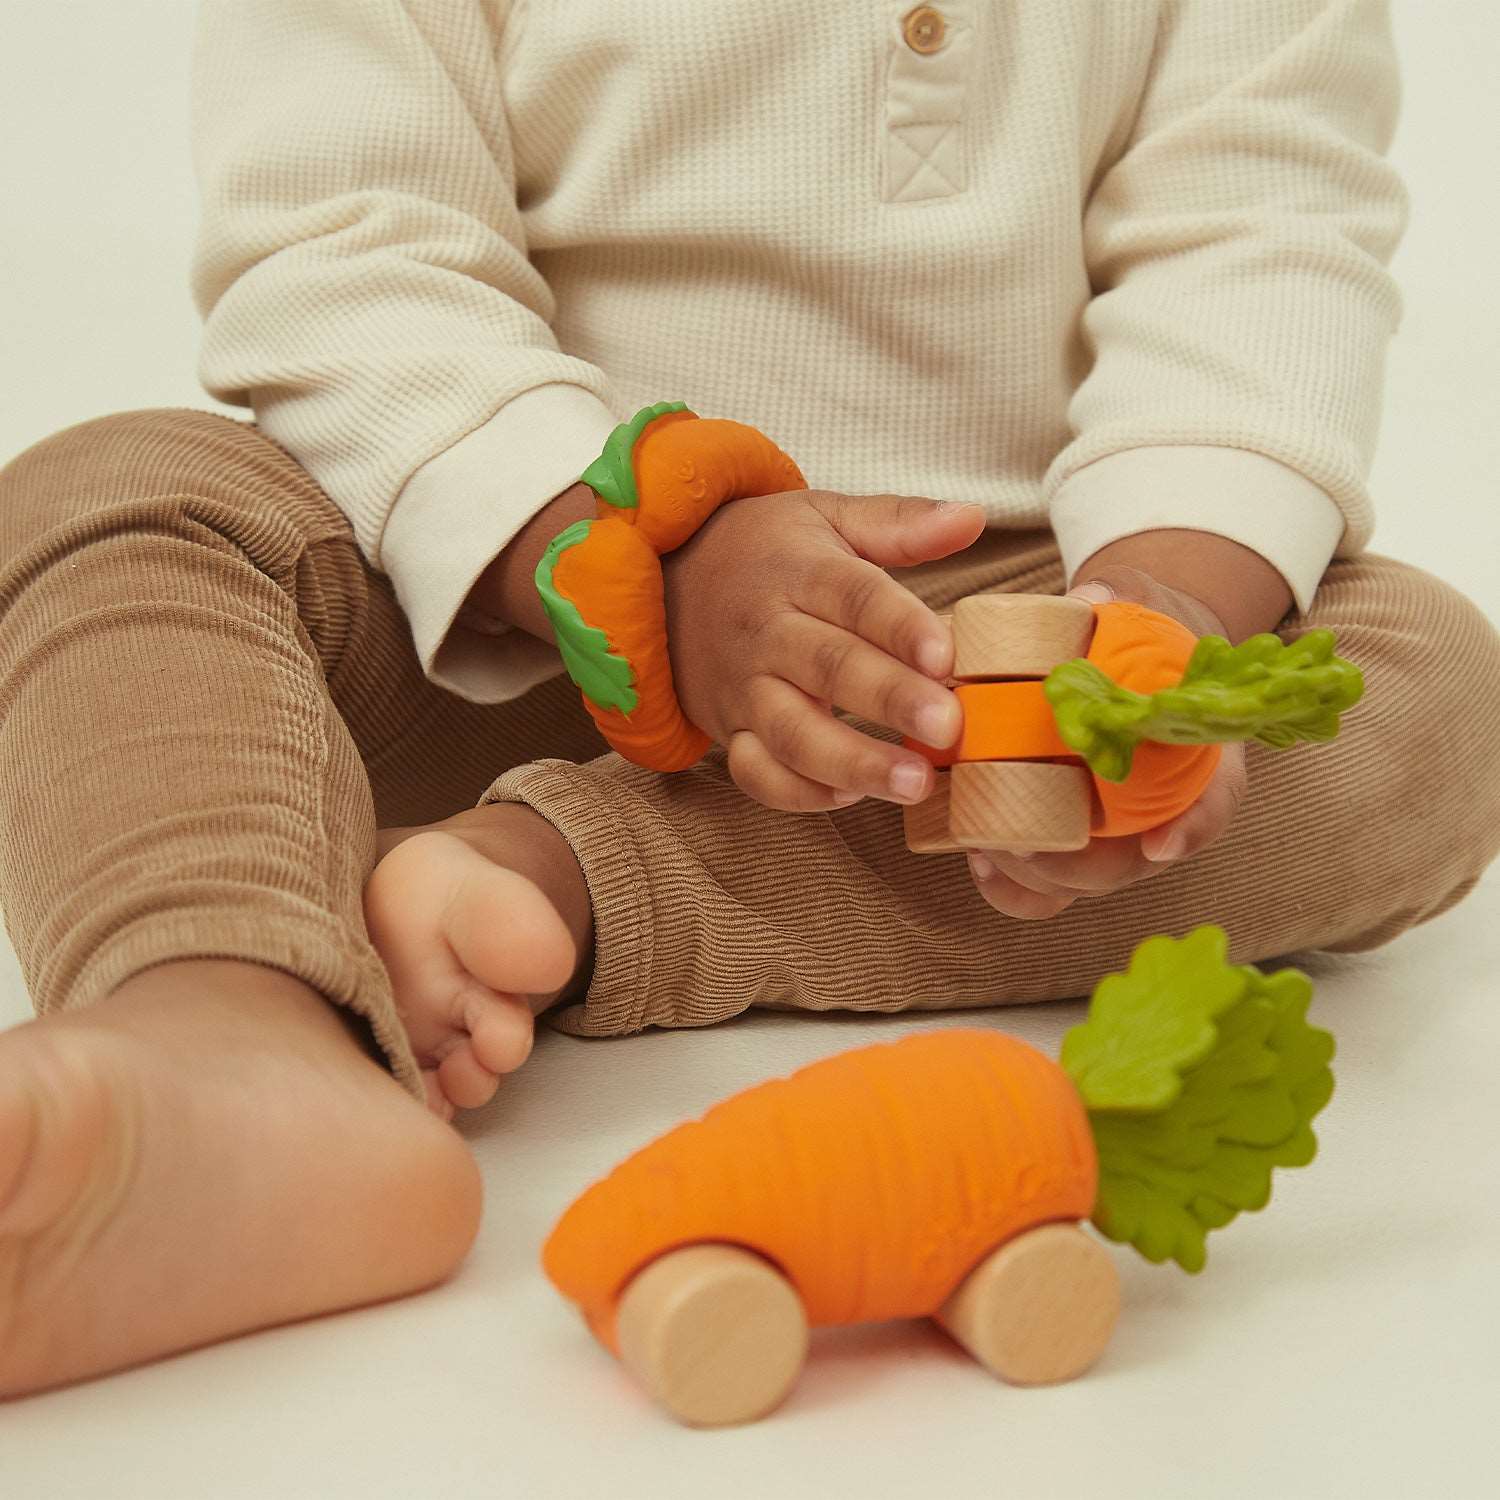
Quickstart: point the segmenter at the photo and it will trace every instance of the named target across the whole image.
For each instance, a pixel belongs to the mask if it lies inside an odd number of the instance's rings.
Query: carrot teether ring
[[[797,1378],[809,1326],[931,1316],[993,1373],[1020,1385],[1058,1382],[1079,1375],[1104,1351],[1119,1309],[1118,1279],[1111,1256],[1078,1222],[1089,1215],[1103,1235],[1196,1273],[1205,1263],[1205,1233],[1268,1203],[1273,1168],[1308,1164],[1317,1149],[1310,1122],[1331,1097],[1333,1037],[1305,1022],[1312,987],[1305,974],[1228,964],[1225,932],[1205,925],[1181,940],[1152,936],[1135,949],[1127,973],[1106,976],[1095,988],[1088,1019],[1066,1035],[1059,1065],[1020,1040],[980,1028],[934,1031],[841,1053],[733,1096],[647,1145],[585,1191],[562,1216],[543,1249],[544,1271],[597,1335],[677,1418],[699,1426],[750,1420],[774,1408]]]
[[[794,461],[755,428],[727,419],[701,419],[679,401],[648,406],[613,430],[600,455],[580,476],[598,495],[598,517],[573,523],[551,541],[536,570],[535,581],[568,673],[583,693],[585,706],[612,747],[632,762],[660,771],[686,769],[708,749],[711,739],[683,715],[674,690],[667,640],[660,557],[688,540],[721,504],[737,498],[808,488]]]
[[[1163,824],[1190,807],[1213,776],[1224,741],[1252,738],[1274,748],[1336,737],[1340,713],[1358,701],[1364,688],[1359,668],[1333,654],[1333,633],[1315,629],[1288,645],[1270,632],[1233,647],[1216,635],[1197,640],[1178,621],[1134,603],[1089,604],[1077,599],[1013,595],[976,595],[958,601],[951,616],[955,639],[954,691],[964,710],[964,729],[957,745],[945,751],[904,739],[939,768],[936,790],[925,802],[904,810],[907,844],[915,853],[947,852],[970,848],[1078,849],[1092,837],[1120,837]]]

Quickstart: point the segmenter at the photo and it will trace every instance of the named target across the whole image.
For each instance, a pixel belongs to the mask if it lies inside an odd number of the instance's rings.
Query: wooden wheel
[[[958,599],[952,612],[955,649],[955,679],[1010,678],[1043,678],[1061,663],[1087,654],[1094,630],[1093,606],[1082,599],[1032,595],[980,594]]]
[[[1083,766],[1029,761],[958,762],[949,774],[948,827],[952,842],[963,848],[1018,848],[1037,851],[1065,851],[1083,848],[1088,842],[1092,815],[1092,777]]]
[[[1118,1273],[1109,1252],[1074,1223],[1051,1223],[1020,1234],[997,1249],[973,1270],[936,1315],[936,1320],[985,1367],[1008,1382],[1024,1385],[1056,1383],[1072,1379],[1092,1365],[1106,1347],[1117,1318],[1120,1302]]]
[[[618,1305],[616,1327],[621,1360],[660,1404],[682,1422],[696,1426],[717,1426],[752,1421],[777,1407],[801,1371],[809,1333],[802,1301],[784,1276],[760,1256],[731,1245],[704,1243],[673,1250],[652,1261],[629,1282]]]

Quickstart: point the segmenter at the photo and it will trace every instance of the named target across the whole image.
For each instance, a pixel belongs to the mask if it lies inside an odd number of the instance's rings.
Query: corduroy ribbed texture
[[[1305,607],[1331,554],[1355,555],[1372,529],[1368,490],[1386,353],[1401,301],[1386,268],[1407,219],[1407,191],[1384,155],[1395,129],[1400,87],[1385,0],[945,0],[941,45],[924,52],[902,30],[910,0],[831,5],[797,0],[206,0],[198,9],[192,138],[202,204],[191,291],[204,321],[199,379],[215,398],[249,408],[350,518],[366,559],[391,577],[429,675],[479,702],[517,696],[536,682],[540,663],[525,632],[506,631],[482,653],[456,649],[454,619],[474,579],[530,516],[578,477],[613,424],[662,399],[757,426],[794,458],[815,488],[978,501],[1000,526],[1056,529],[1070,568],[1109,539],[1152,527],[1194,527],[1231,536],[1275,563]]]
[[[346,519],[288,454],[249,425],[203,411],[146,409],[82,423],[50,436],[0,469],[0,905],[36,1011],[89,1004],[151,964],[188,957],[252,960],[290,973],[367,1019],[371,1039],[401,1082],[422,1099],[420,1076],[395,1010],[385,969],[365,931],[361,898],[380,826],[411,826],[473,805],[514,742],[517,761],[546,751],[589,756],[599,739],[570,684],[566,702],[516,701],[503,722],[424,679],[390,584],[363,564]]]
[[[1372,947],[1451,906],[1471,888],[1500,845],[1500,639],[1478,609],[1442,581],[1374,555],[1334,564],[1304,625],[1328,625],[1366,676],[1367,692],[1332,745],[1250,753],[1250,794],[1222,842],[1163,875],[1036,923],[1005,919],[979,899],[961,859],[907,853],[898,806],[870,800],[829,815],[776,813],[745,797],[728,779],[721,750],[687,773],[654,774],[606,753],[571,681],[558,676],[513,702],[475,706],[425,679],[392,588],[364,562],[346,519],[288,454],[249,424],[181,408],[124,412],[59,431],[0,469],[0,904],[37,1010],[86,1005],[150,964],[188,957],[240,958],[288,971],[359,1015],[398,1079],[422,1096],[383,965],[366,937],[361,900],[378,828],[428,822],[482,802],[525,801],[566,834],[588,881],[595,917],[595,966],[587,996],[549,1019],[586,1036],[714,1022],[749,1008],[941,1009],[1084,994],[1144,936],[1216,920],[1228,929],[1236,962],[1302,949]],[[896,574],[935,607],[983,589],[1057,591],[1062,564],[1047,534],[991,532],[959,556]]]
[[[1491,750],[1500,726],[1500,636],[1473,603],[1428,573],[1369,553],[1331,566],[1310,613],[1287,621],[1285,639],[1322,625],[1336,631],[1339,652],[1363,668],[1367,690],[1333,743],[1278,752],[1248,745],[1249,791],[1230,831],[1213,847],[1155,877],[1105,896],[1084,898],[1046,922],[1003,917],[981,899],[961,856],[914,856],[905,847],[900,808],[870,798],[833,814],[797,815],[766,809],[733,786],[721,748],[688,771],[659,776],[610,755],[580,766],[550,759],[501,774],[483,800],[527,801],[567,836],[592,883],[597,869],[608,882],[594,891],[596,971],[585,1002],[552,1013],[552,1024],[582,1036],[714,1023],[749,1009],[941,1009],[1085,996],[1104,973],[1123,969],[1140,939],[1216,921],[1230,933],[1232,962],[1254,962],[1300,950],[1373,948],[1458,902],[1500,850],[1500,767]],[[1063,575],[1055,543],[1047,534],[990,532],[962,555],[895,574],[935,609],[981,591],[1058,592]],[[863,730],[893,740],[890,730],[850,717]]]

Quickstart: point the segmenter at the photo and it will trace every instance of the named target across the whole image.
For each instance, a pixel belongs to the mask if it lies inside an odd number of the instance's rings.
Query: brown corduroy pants
[[[772,812],[739,792],[717,750],[686,773],[648,773],[603,748],[571,682],[562,674],[512,702],[475,706],[425,681],[390,583],[365,565],[346,520],[306,472],[250,423],[192,409],[144,409],[77,424],[33,446],[0,471],[0,903],[37,1012],[89,1005],[144,967],[178,958],[240,958],[289,972],[366,1020],[375,1052],[418,1098],[421,1083],[361,911],[377,826],[413,826],[486,802],[525,801],[566,835],[586,875],[595,914],[595,969],[587,997],[548,1018],[566,1031],[592,1036],[715,1022],[750,1008],[949,1009],[1083,995],[1145,936],[1218,921],[1242,963],[1309,949],[1371,949],[1461,900],[1500,847],[1500,637],[1476,606],[1430,574],[1373,554],[1332,565],[1309,613],[1286,627],[1329,626],[1366,675],[1366,694],[1333,744],[1272,752],[1249,746],[1249,792],[1231,831],[1213,848],[1159,876],[1032,923],[1002,917],[978,896],[961,857],[909,854],[898,806],[870,799],[830,815]],[[933,607],[985,590],[1058,592],[1062,565],[1048,533],[992,531],[964,553],[899,575]]]

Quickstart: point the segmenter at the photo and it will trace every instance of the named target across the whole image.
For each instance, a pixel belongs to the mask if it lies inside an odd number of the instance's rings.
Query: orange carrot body
[[[1097,836],[1122,836],[1158,826],[1183,812],[1197,800],[1211,778],[1223,753],[1221,744],[1178,745],[1144,741],[1135,747],[1130,773],[1122,783],[1092,777],[1100,808],[1091,831]],[[1134,603],[1117,602],[1094,606],[1095,632],[1087,658],[1122,687],[1147,696],[1180,681],[1198,640],[1181,622]]]
[[[628,718],[618,709],[598,706],[585,694],[582,702],[602,732],[618,749],[623,742],[651,746],[656,770],[683,769],[696,763],[711,745],[709,737],[683,715],[674,690],[667,644],[662,575],[657,556],[645,536],[624,518],[634,513],[617,511],[601,502],[600,510],[611,512],[593,523],[585,543],[562,550],[553,569],[553,585],[564,598],[586,601],[588,622],[605,632],[612,652],[630,661],[639,702]]]
[[[728,419],[703,419],[685,411],[656,417],[643,428],[632,450],[632,464],[639,501],[636,512],[621,512],[601,500],[600,513],[633,515],[637,526],[660,556],[689,539],[720,505],[729,500],[808,488],[795,462],[757,428]]]
[[[1054,1220],[1079,1220],[1093,1212],[1097,1188],[1097,1156],[1083,1105],[1069,1077],[1040,1051],[996,1031],[962,1029],[925,1033],[836,1055],[738,1094],[646,1146],[584,1192],[563,1215],[543,1248],[543,1267],[560,1292],[579,1304],[597,1337],[615,1351],[614,1306],[629,1279],[655,1257],[683,1244],[712,1240],[737,1244],[762,1254],[786,1274],[803,1299],[810,1324],[823,1325],[931,1315],[986,1253],[1028,1227]]]

